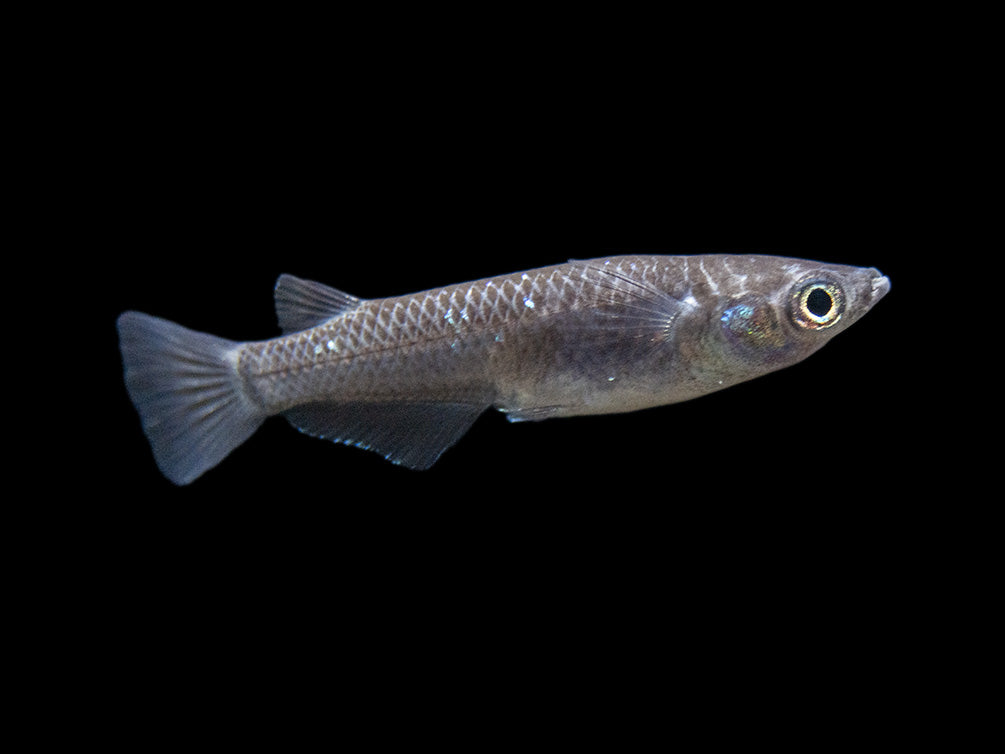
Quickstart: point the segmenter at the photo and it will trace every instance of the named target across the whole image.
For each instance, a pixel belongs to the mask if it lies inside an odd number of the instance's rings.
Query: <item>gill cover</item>
[[[772,304],[760,295],[748,295],[725,310],[720,319],[722,328],[729,342],[757,361],[769,361],[786,346],[786,337]]]

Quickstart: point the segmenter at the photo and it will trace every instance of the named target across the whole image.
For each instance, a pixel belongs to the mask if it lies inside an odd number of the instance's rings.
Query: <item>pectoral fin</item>
[[[592,294],[594,299],[577,325],[580,329],[587,330],[592,329],[615,340],[626,338],[644,339],[654,342],[662,342],[670,339],[676,320],[681,313],[691,306],[645,280],[637,279],[619,271],[610,261],[584,261],[570,260],[570,264],[579,269],[581,276],[593,284]]]
[[[499,409],[505,414],[508,421],[512,423],[529,422],[534,422],[541,421],[561,415],[568,410],[567,407],[559,406],[538,406],[527,408],[505,408]]]

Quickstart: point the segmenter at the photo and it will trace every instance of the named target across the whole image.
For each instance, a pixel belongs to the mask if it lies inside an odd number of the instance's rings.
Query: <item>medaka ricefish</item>
[[[117,319],[126,385],[162,473],[175,484],[188,484],[224,459],[271,415],[283,415],[304,433],[377,451],[393,462],[415,469],[428,469],[490,406],[505,412],[511,421],[632,411],[694,398],[800,362],[864,315],[891,288],[888,279],[872,269],[761,255],[703,255],[699,256],[622,256],[566,263],[392,298],[363,300],[321,284],[283,275],[275,285],[275,303],[283,336],[269,340],[240,343],[197,332],[142,313],[126,312]]]

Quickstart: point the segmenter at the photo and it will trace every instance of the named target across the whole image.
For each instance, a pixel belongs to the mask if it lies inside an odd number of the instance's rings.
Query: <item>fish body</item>
[[[274,292],[282,337],[238,344],[137,312],[125,312],[118,321],[126,384],[163,473],[177,484],[189,483],[220,461],[270,416],[281,414],[306,433],[375,450],[394,462],[418,469],[428,468],[490,406],[505,412],[512,421],[631,411],[691,399],[799,362],[856,321],[889,290],[889,281],[874,269],[758,255],[707,255],[699,256],[623,256],[567,263],[385,299],[362,300],[318,283],[281,275]]]

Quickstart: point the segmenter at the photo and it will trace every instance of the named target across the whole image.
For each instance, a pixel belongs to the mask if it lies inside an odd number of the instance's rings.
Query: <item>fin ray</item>
[[[596,304],[589,310],[591,315],[583,324],[587,327],[595,329],[620,331],[621,335],[638,338],[647,338],[659,343],[669,339],[675,321],[687,305],[669,293],[645,281],[632,278],[606,263],[591,261],[570,260],[570,264],[580,269],[584,278],[594,284],[598,290]]]
[[[431,467],[442,454],[462,437],[482,412],[488,408],[488,403],[391,401],[382,402],[311,403],[287,411],[283,414],[293,425],[306,434],[375,451],[394,463],[419,471]]]
[[[301,279],[284,273],[277,281],[274,294],[276,311],[280,326],[284,334],[301,331],[315,327],[358,306],[360,299],[337,289],[312,281]]]

